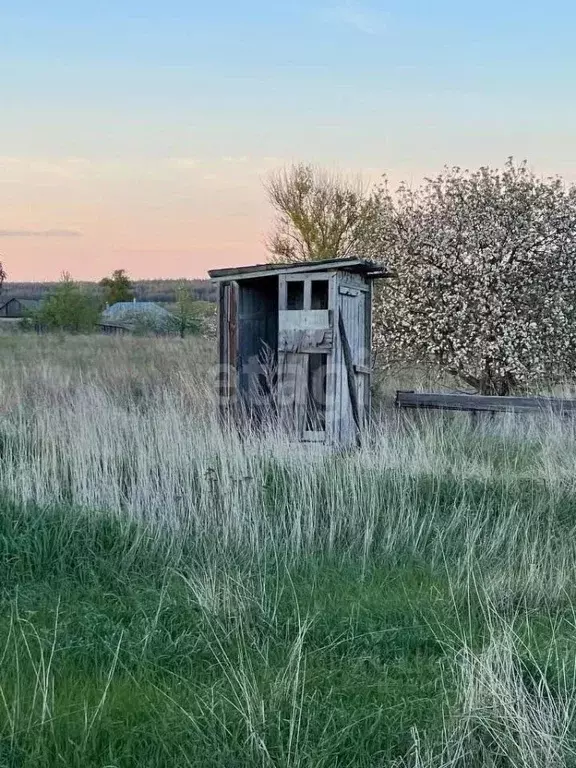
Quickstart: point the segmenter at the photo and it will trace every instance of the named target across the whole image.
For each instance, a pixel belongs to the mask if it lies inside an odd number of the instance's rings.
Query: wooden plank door
[[[341,274],[338,283],[338,367],[340,372],[338,381],[340,418],[339,443],[350,444],[358,443],[362,432],[367,424],[370,407],[371,393],[371,296],[370,285],[359,276],[355,275]]]
[[[329,308],[329,281],[327,277],[304,277],[295,275],[280,277],[278,365],[279,400],[281,419],[284,428],[298,440],[324,442],[326,438],[326,417],[328,360],[333,348],[334,336],[333,312]]]

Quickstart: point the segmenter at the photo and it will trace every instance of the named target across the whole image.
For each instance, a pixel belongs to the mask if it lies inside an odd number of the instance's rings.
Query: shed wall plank
[[[333,334],[333,340],[331,353],[328,357],[327,366],[326,407],[326,442],[333,445],[337,443],[337,438],[339,426],[338,418],[339,414],[339,408],[337,404],[337,388],[338,384],[337,375],[337,364],[339,345],[337,334]],[[338,308],[337,299],[337,289],[338,285],[336,273],[329,276],[329,301],[328,305],[333,318]]]
[[[289,331],[324,330],[329,330],[332,326],[332,319],[330,310],[317,310],[306,309],[302,310],[280,310],[279,315],[279,329],[280,333]]]

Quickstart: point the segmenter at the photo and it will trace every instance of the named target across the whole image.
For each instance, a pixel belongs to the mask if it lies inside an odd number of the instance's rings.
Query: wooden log
[[[441,393],[430,393],[407,391],[396,391],[396,407],[403,408],[434,409],[479,412],[546,412],[560,414],[576,412],[576,400],[537,396],[533,397],[498,396],[487,396],[467,394]]]

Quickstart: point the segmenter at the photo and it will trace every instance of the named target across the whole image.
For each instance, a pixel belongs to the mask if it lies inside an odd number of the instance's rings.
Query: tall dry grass
[[[506,415],[477,428],[464,415],[407,417],[386,410],[372,426],[361,450],[344,456],[315,453],[274,433],[265,435],[222,432],[216,417],[213,346],[201,340],[70,337],[22,337],[4,339],[0,375],[0,486],[8,496],[21,503],[64,504],[93,511],[112,511],[136,520],[174,530],[190,527],[205,538],[259,552],[273,548],[294,557],[318,547],[329,552],[342,547],[364,554],[424,553],[436,563],[450,553],[453,573],[463,580],[475,562],[504,592],[511,581],[543,594],[559,594],[570,584],[576,559],[576,521],[554,512],[575,489],[576,443],[573,423],[544,414],[536,418]]]
[[[459,610],[464,611],[463,628],[447,651],[458,679],[459,698],[451,702],[440,750],[416,736],[410,763],[421,766],[570,766],[574,747],[572,727],[576,687],[568,674],[551,694],[544,664],[536,661],[528,678],[518,666],[532,647],[514,633],[519,610],[529,616],[571,612],[575,597],[576,551],[575,483],[576,443],[573,424],[542,413],[537,417],[504,416],[474,428],[465,417],[403,417],[385,409],[371,427],[361,450],[345,455],[327,455],[291,445],[280,434],[244,435],[222,431],[217,420],[212,377],[214,350],[203,340],[72,337],[1,337],[0,492],[20,505],[65,506],[94,515],[112,512],[123,520],[138,522],[152,537],[170,535],[177,562],[180,542],[192,538],[204,546],[206,565],[185,578],[188,589],[214,628],[214,653],[255,740],[261,715],[251,675],[250,638],[239,637],[242,665],[238,669],[219,644],[222,616],[256,601],[274,613],[262,564],[271,560],[286,569],[317,556],[368,573],[374,562],[397,566],[413,562],[446,576]],[[286,765],[305,765],[301,701],[308,620],[303,616],[281,684],[289,699],[293,720]],[[472,586],[487,606],[488,635],[479,648],[466,637],[465,607]],[[241,589],[232,564],[241,561],[254,565],[258,587]],[[565,668],[573,648],[552,646],[556,669]],[[262,746],[262,765],[272,763]]]

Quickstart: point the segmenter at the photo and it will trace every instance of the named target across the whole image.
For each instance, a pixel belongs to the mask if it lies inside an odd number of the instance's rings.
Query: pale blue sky
[[[96,276],[121,261],[136,274],[202,274],[207,266],[261,258],[268,213],[261,187],[261,175],[278,164],[301,159],[366,173],[370,179],[387,170],[394,180],[419,178],[448,164],[502,163],[508,155],[528,159],[539,173],[557,172],[576,180],[574,81],[576,77],[576,4],[565,2],[336,2],[157,2],[126,0],[118,2],[0,2],[0,199],[1,231],[71,229],[83,233],[75,242],[11,236],[0,242],[0,251],[14,277],[49,277],[64,267],[81,276]]]

